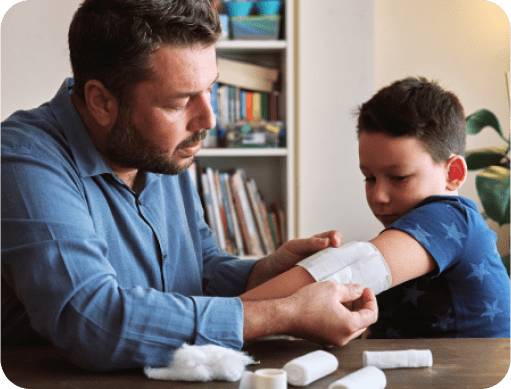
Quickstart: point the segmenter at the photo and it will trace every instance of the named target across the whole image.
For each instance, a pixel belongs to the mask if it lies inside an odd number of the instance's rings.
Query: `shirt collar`
[[[51,108],[60,124],[64,135],[67,138],[71,153],[76,163],[79,173],[82,177],[93,176],[108,173],[113,174],[112,170],[101,156],[92,141],[82,120],[71,99],[74,82],[73,78],[66,78],[56,95],[50,103]]]

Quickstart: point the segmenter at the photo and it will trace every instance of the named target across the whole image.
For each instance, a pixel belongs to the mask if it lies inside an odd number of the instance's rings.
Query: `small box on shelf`
[[[255,16],[235,17],[230,17],[230,26],[232,39],[239,40],[274,40],[278,39],[280,31],[280,15],[259,15]]]
[[[284,127],[282,122],[262,122],[231,123],[226,126],[226,148],[248,148],[252,147],[271,148],[279,147],[279,140],[281,132],[283,132]]]

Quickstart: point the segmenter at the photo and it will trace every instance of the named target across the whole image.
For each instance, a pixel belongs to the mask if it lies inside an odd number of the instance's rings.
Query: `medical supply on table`
[[[255,371],[251,378],[252,384],[252,389],[287,389],[287,374],[285,370],[279,369],[260,369]]]
[[[328,387],[328,389],[383,389],[386,385],[386,376],[381,370],[373,366],[367,366],[350,374],[332,383]]]
[[[296,386],[305,386],[336,371],[339,363],[335,356],[323,350],[318,350],[294,359],[284,365],[283,369],[287,372],[287,379],[289,384]]]
[[[364,366],[374,366],[381,369],[404,368],[430,367],[433,363],[433,358],[431,350],[426,349],[422,350],[408,349],[410,350],[384,351],[364,351],[363,356],[363,362]]]

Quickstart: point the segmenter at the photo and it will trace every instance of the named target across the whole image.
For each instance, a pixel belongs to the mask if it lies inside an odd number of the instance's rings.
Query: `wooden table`
[[[431,349],[433,356],[433,366],[429,368],[399,369],[384,370],[387,378],[387,388],[488,388],[499,383],[506,374],[510,363],[510,339],[414,339],[412,340],[354,340],[344,347],[335,347],[327,350],[339,359],[339,369],[332,374],[307,386],[307,388],[327,388],[330,383],[362,367],[362,351],[417,349]],[[42,347],[26,347],[2,348],[1,362],[4,373],[14,384],[23,388],[32,389],[42,388],[53,389],[64,388],[89,389],[214,388],[237,389],[240,382],[210,382],[202,383],[192,382],[156,381],[147,379],[139,368],[121,372],[97,374],[83,371],[68,362],[52,347]],[[246,368],[252,371],[262,368],[280,368],[289,360],[322,348],[317,344],[302,340],[278,339],[251,341],[243,349],[256,359],[260,361],[260,365],[252,365]]]

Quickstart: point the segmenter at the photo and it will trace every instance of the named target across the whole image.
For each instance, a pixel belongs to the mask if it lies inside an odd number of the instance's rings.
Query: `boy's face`
[[[386,227],[408,212],[421,201],[430,195],[458,194],[447,189],[448,177],[448,162],[436,163],[418,140],[409,136],[393,137],[380,133],[370,133],[362,131],[359,137],[359,148],[360,168],[366,179],[366,193],[367,201],[374,215]]]

